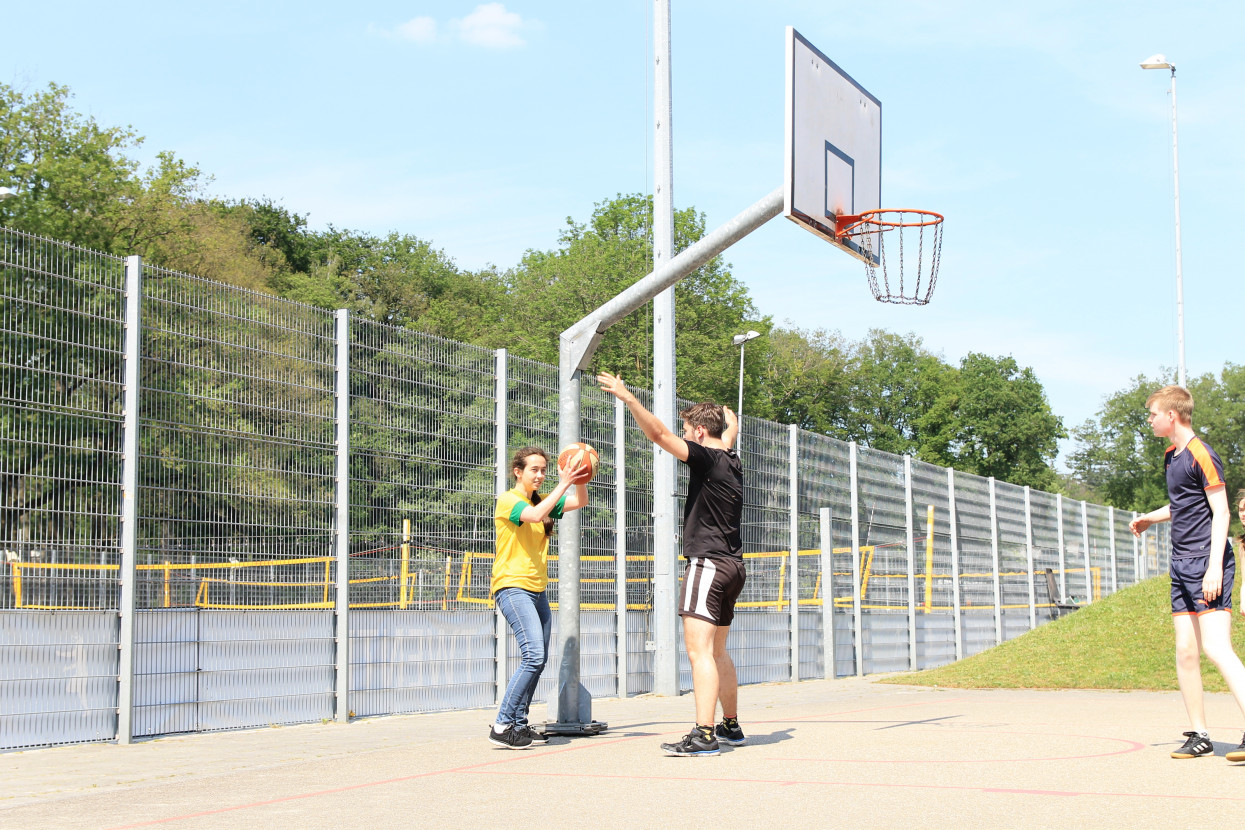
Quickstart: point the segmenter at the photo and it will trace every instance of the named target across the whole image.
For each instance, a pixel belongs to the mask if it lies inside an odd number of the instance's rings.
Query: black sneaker
[[[712,727],[702,726],[697,726],[677,743],[661,743],[661,749],[667,754],[673,756],[701,756],[716,755],[720,753],[720,748]]]
[[[1231,762],[1241,762],[1245,761],[1245,737],[1243,737],[1240,745],[1226,753],[1225,758]]]
[[[746,740],[745,736],[741,729],[737,718],[725,718],[715,727],[715,736],[720,743],[732,746],[739,746],[744,744]]]
[[[524,727],[522,731],[512,724],[506,726],[503,732],[497,733],[491,724],[489,728],[489,741],[499,747],[509,749],[531,749],[532,739]]]
[[[525,724],[516,728],[528,736],[533,744],[543,745],[549,743],[549,736],[545,733],[534,730],[530,725]]]
[[[1214,753],[1214,748],[1208,736],[1202,733],[1190,731],[1183,733],[1187,740],[1179,749],[1172,752],[1171,757],[1175,759],[1188,759]],[[1241,760],[1245,760],[1244,755]]]

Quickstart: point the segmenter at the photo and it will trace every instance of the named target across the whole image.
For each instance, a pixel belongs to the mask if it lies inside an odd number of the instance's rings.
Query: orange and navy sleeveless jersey
[[[1206,490],[1225,485],[1221,460],[1215,452],[1199,438],[1193,437],[1182,452],[1177,453],[1175,444],[1167,448],[1164,461],[1171,516],[1171,542],[1173,559],[1208,555],[1211,541],[1212,513]],[[1225,553],[1231,550],[1230,540],[1225,549]]]

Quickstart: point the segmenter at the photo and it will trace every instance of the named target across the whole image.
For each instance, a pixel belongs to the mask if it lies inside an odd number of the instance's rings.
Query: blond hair
[[[1194,402],[1191,394],[1183,387],[1176,385],[1168,385],[1154,392],[1147,398],[1146,403],[1147,408],[1157,405],[1161,412],[1173,411],[1177,413],[1181,422],[1187,425],[1191,423],[1194,407]]]

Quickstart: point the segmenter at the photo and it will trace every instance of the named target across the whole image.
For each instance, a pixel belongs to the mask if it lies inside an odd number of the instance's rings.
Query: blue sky
[[[672,1],[674,192],[678,207],[695,206],[715,228],[782,183],[784,26],[792,25],[881,100],[884,112],[882,204],[937,210],[947,216],[941,273],[932,304],[921,309],[877,304],[869,295],[862,266],[784,219],[775,219],[725,254],[763,312],[780,324],[837,330],[853,340],[875,327],[916,334],[953,364],[970,351],[1011,356],[1034,369],[1067,426],[1078,425],[1133,376],[1176,365],[1175,259],[1169,72],[1141,70],[1139,61],[1160,51],[1178,66],[1181,207],[1187,365],[1193,376],[1242,360],[1234,340],[1239,262],[1234,197],[1245,190],[1245,60],[1240,45],[1245,6],[1228,2],[1049,2],[1032,7],[994,2],[893,2],[863,10],[821,2]],[[380,233],[396,230],[429,240],[465,268],[514,266],[527,248],[552,249],[567,216],[586,220],[594,204],[619,193],[652,191],[651,3],[643,0],[609,2],[300,2],[177,4],[119,2],[15,5],[5,11],[0,80],[30,90],[54,81],[72,88],[78,110],[145,135],[144,161],[167,149],[215,177],[209,191],[228,198],[269,197],[309,217],[309,223]]]

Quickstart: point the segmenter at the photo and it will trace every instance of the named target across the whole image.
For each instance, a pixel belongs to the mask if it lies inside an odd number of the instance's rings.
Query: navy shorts
[[[679,616],[702,619],[717,626],[729,626],[733,620],[735,604],[746,581],[744,562],[740,557],[694,557],[688,560],[680,591]]]
[[[1209,555],[1181,558],[1173,558],[1170,562],[1171,592],[1172,614],[1200,614],[1212,611],[1231,610],[1235,568],[1235,558],[1231,551],[1225,553],[1221,594],[1213,602],[1207,603],[1202,594],[1202,584],[1209,562]]]

